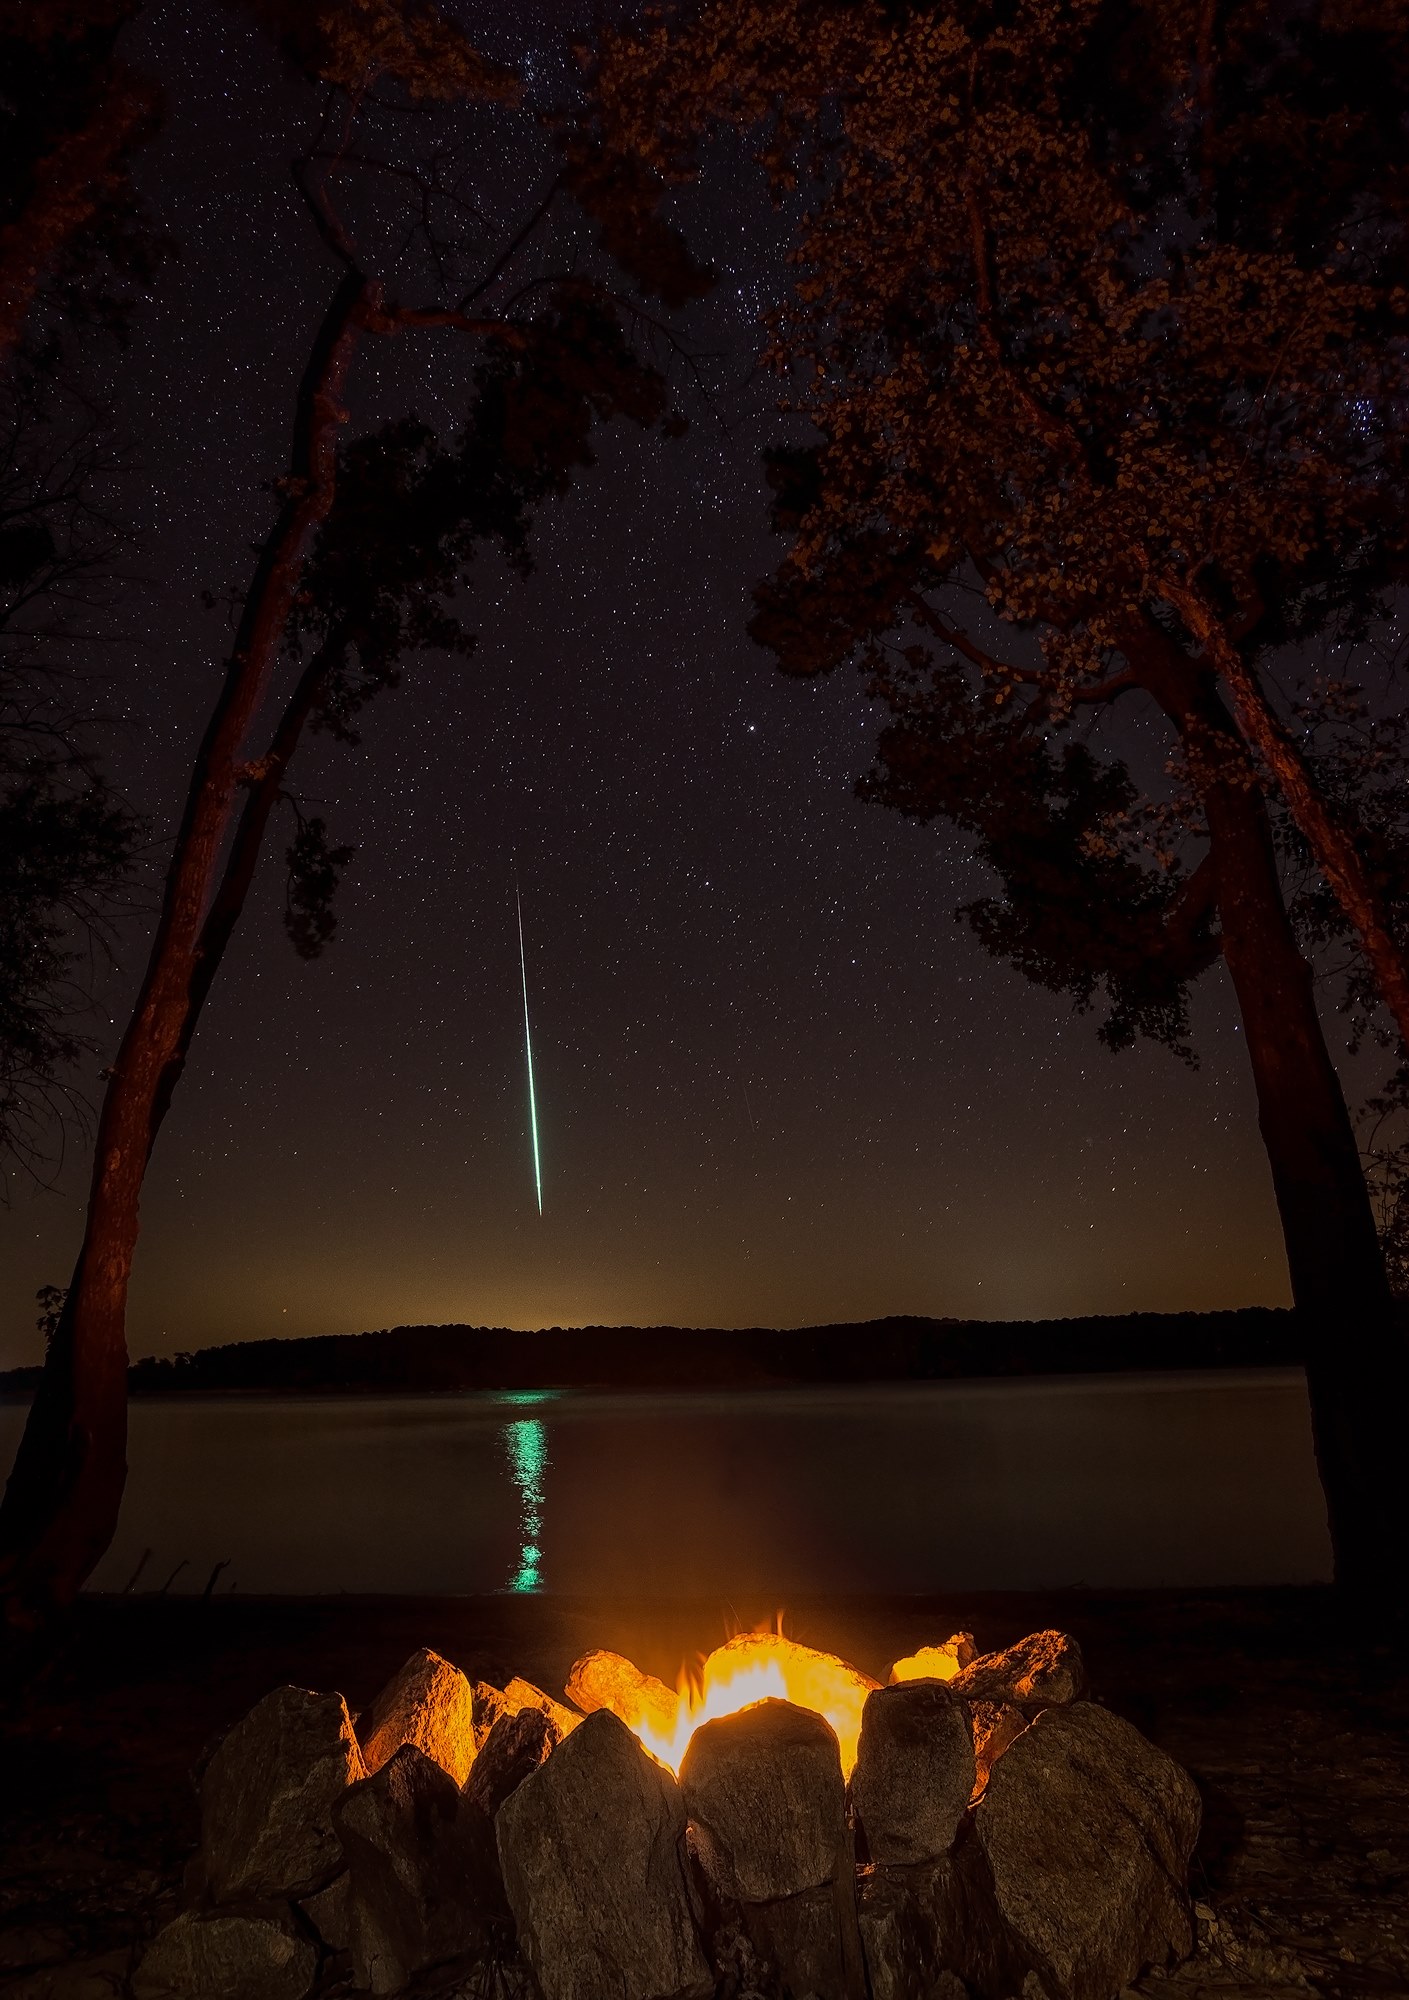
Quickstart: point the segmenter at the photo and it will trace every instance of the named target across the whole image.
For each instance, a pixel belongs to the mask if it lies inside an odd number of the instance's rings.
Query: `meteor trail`
[[[528,1001],[521,898],[516,877],[515,888],[521,963],[526,1056],[535,1181],[538,1211],[542,1216],[543,1206],[541,1172]]]

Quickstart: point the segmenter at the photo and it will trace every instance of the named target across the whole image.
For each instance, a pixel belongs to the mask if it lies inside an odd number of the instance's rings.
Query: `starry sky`
[[[786,682],[746,635],[752,583],[776,562],[758,456],[778,424],[752,366],[757,310],[781,282],[781,235],[741,154],[724,156],[680,212],[722,275],[687,330],[710,353],[714,395],[678,442],[620,427],[598,434],[599,464],[539,518],[529,579],[482,558],[471,605],[480,643],[470,661],[418,657],[370,713],[359,750],[312,739],[294,766],[299,793],[357,853],[340,895],[338,939],[317,963],[296,960],[281,930],[281,831],[223,971],[149,1177],[129,1322],[133,1352],[404,1323],[786,1325],[895,1313],[1016,1317],[1287,1302],[1280,1241],[1230,994],[1220,969],[1202,981],[1195,1012],[1200,1070],[1149,1047],[1112,1058],[1085,1017],[985,956],[952,912],[986,885],[960,841],[855,801],[878,723],[857,676]],[[112,384],[141,467],[132,501],[144,539],[129,623],[141,640],[111,689],[125,722],[114,761],[163,854],[229,639],[200,594],[239,585],[268,516],[305,344],[336,279],[285,177],[308,102],[242,14],[162,0],[130,53],[165,79],[169,117],[141,170],[157,218],[181,246],[140,308]],[[86,1163],[74,1145],[54,1189],[18,1194],[0,1223],[0,1366],[38,1359],[34,1289],[66,1279],[79,1233]],[[425,334],[365,354],[351,396],[358,419],[404,409],[452,423],[474,355],[453,336]],[[466,22],[550,96],[566,76],[573,9],[467,7]],[[545,157],[524,120],[488,119],[482,195],[511,216]],[[534,1204],[513,889],[522,888],[543,1158],[544,1214]],[[125,932],[98,1024],[110,1047],[146,947],[143,922]]]

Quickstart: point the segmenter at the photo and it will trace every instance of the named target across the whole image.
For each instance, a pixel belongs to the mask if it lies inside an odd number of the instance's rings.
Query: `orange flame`
[[[622,1700],[617,1711],[655,1758],[678,1775],[691,1736],[702,1723],[732,1714],[768,1698],[782,1699],[823,1715],[837,1735],[844,1777],[855,1765],[863,1702],[877,1683],[836,1656],[814,1650],[775,1633],[741,1634],[706,1657],[697,1679],[682,1670],[673,1728],[662,1728],[662,1703],[657,1695],[652,1715],[641,1696]]]

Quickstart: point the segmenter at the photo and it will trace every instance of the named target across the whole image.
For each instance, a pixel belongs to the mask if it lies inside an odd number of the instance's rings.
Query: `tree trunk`
[[[270,685],[309,534],[326,515],[334,495],[341,388],[370,293],[362,274],[349,269],[324,316],[299,388],[290,470],[278,519],[260,554],[221,694],[198,754],[146,975],[115,1064],[100,1116],[85,1233],[73,1279],[0,1510],[0,1597],[11,1625],[37,1624],[51,1609],[71,1601],[112,1539],[126,1477],[126,1299],[139,1226],[141,1189],[151,1149],[210,979],[201,970],[207,908],[232,816],[246,737]]]
[[[1208,672],[1157,640],[1139,648],[1138,675],[1180,732],[1205,810],[1217,880],[1222,949],[1238,1001],[1286,1249],[1293,1296],[1302,1323],[1315,1446],[1339,1584],[1383,1589],[1405,1575],[1409,1524],[1398,1466],[1409,1399],[1409,1352],[1389,1289],[1354,1130],[1316,1008],[1311,968],[1300,953],[1286,910],[1266,808],[1243,743]]]
[[[1383,900],[1348,831],[1337,822],[1320,793],[1293,738],[1274,713],[1258,681],[1212,609],[1193,587],[1166,582],[1163,591],[1226,684],[1243,739],[1256,749],[1279,788],[1328,885],[1357,934],[1383,1000],[1394,1019],[1405,1049],[1409,1051],[1409,963],[1394,937]]]

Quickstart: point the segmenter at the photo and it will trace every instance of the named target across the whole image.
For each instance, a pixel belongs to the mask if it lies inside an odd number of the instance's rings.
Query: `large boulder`
[[[681,1764],[680,1784],[697,1854],[713,1885],[724,1898],[763,1903],[833,1881],[843,1854],[848,1851],[844,1790],[836,1735],[822,1715],[772,1698],[697,1727]]]
[[[893,1684],[906,1681],[925,1679],[952,1680],[978,1656],[972,1633],[961,1632],[953,1635],[940,1644],[924,1647],[895,1661],[889,1670],[888,1683]]]
[[[946,1871],[942,1865],[916,1868],[874,1867],[863,1874],[859,1899],[859,1926],[871,2000],[967,2000],[968,1990],[945,1957],[942,1915]]]
[[[681,1766],[681,1781],[694,1849],[724,1924],[740,1923],[775,1984],[787,1992],[840,2000],[865,1989],[856,1926],[854,1870],[837,1736],[825,1719],[810,1709],[769,1698],[751,1707],[701,1725],[693,1735]]]
[[[973,1720],[967,1705],[951,1696],[944,1682],[912,1679],[872,1692],[863,1711],[858,1758],[851,1782],[853,1801],[871,1859],[882,1864],[911,1864],[939,1859],[950,1851],[964,1819],[975,1784],[976,1770]]]
[[[299,1910],[322,1942],[332,1951],[349,1950],[351,1943],[352,1914],[349,1876],[345,1871],[325,1888],[298,1903]]]
[[[468,1832],[470,1816],[455,1781],[418,1747],[406,1743],[375,1774],[347,1791],[336,1809],[336,1826],[348,1866],[349,1941],[359,1986],[378,1994],[397,1993],[418,1970],[481,1948],[484,1941],[484,1899],[477,1891]]]
[[[656,1737],[668,1743],[674,1740],[680,1716],[680,1696],[656,1677],[646,1673],[621,1654],[599,1649],[583,1654],[572,1667],[564,1690],[569,1701],[585,1714],[606,1708],[634,1728],[643,1723]]]
[[[424,1648],[410,1658],[380,1692],[359,1729],[362,1757],[369,1776],[379,1770],[405,1743],[414,1744],[442,1768],[459,1786],[465,1783],[476,1751],[472,1684],[460,1670],[435,1652]]]
[[[871,2000],[959,2000],[967,1993],[993,2000],[1042,2000],[1029,1986],[1030,1967],[996,1913],[990,1876],[969,1824],[952,1853],[941,1860],[909,1865],[881,1864],[863,1869],[859,1885],[858,1918]]]
[[[466,1819],[467,1868],[477,1887],[487,1918],[504,1924],[511,1918],[498,1857],[495,1823],[500,1807],[545,1760],[561,1740],[558,1728],[545,1713],[528,1707],[516,1714],[504,1713],[484,1741],[464,1791],[463,1802]]]
[[[668,2000],[668,1996],[707,1996],[714,1981],[699,1944],[685,1873],[685,1814],[678,1787],[670,1772],[654,1761],[620,1720],[604,1708],[587,1717],[500,1807],[495,1824],[503,1881],[526,1956],[545,2000]]]
[[[1107,2000],[1149,1967],[1187,1957],[1194,1942],[1186,1873],[1200,1823],[1200,1797],[1186,1772],[1128,1723],[1095,1705],[1079,1702],[1046,1709],[1015,1739],[993,1769],[973,1819],[1000,1921],[1052,2000]]]
[[[304,2000],[312,1987],[318,1964],[318,1950],[285,1916],[273,1913],[216,1912],[183,1912],[154,1937],[131,1978],[133,2000]]]
[[[1083,1700],[1089,1687],[1083,1658],[1077,1640],[1059,1631],[1048,1630],[1031,1634],[1004,1651],[977,1657],[950,1682],[952,1692],[971,1702],[991,1702],[1013,1706],[1029,1717],[1047,1707]]]
[[[216,1903],[311,1893],[342,1868],[341,1850],[333,1824],[333,1807],[350,1785],[366,1775],[351,1721],[342,1696],[287,1686],[270,1693],[224,1737],[207,1764],[199,1786],[204,1869],[210,1895]]]

